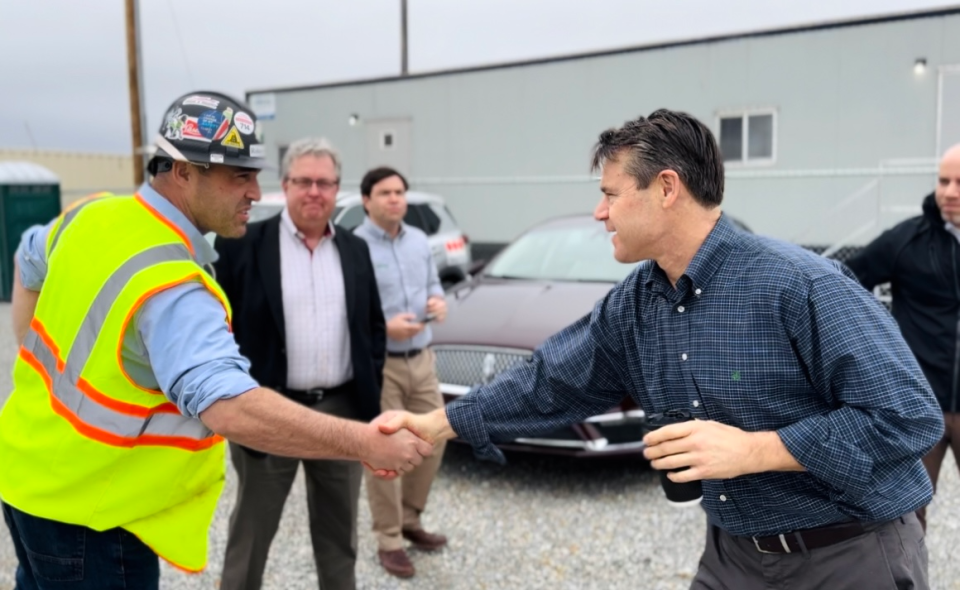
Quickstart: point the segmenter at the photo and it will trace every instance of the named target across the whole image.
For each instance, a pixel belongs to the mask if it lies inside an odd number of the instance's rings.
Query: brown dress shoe
[[[402,536],[406,539],[412,542],[413,546],[418,549],[426,551],[433,551],[441,548],[447,544],[447,539],[444,535],[440,534],[429,533],[422,529],[413,530],[403,529]]]
[[[398,550],[390,551],[379,550],[378,555],[381,564],[388,573],[401,578],[408,578],[414,576],[415,569],[406,552],[403,548]]]

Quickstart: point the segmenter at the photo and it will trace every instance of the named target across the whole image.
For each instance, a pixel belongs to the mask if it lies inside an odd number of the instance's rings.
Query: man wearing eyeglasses
[[[339,186],[341,164],[337,152],[323,139],[306,138],[290,145],[282,161],[282,185],[287,204],[280,215],[250,225],[245,237],[235,240],[217,239],[217,278],[234,308],[234,332],[242,354],[250,360],[252,377],[316,411],[369,422],[380,413],[380,397],[387,334],[368,244],[331,222]],[[239,478],[237,503],[232,514],[221,586],[223,590],[260,589],[270,544],[277,531],[284,505],[301,460],[262,453],[231,443],[231,457]],[[358,500],[363,467],[357,462],[304,460],[311,536],[320,587],[335,590],[355,588],[356,532]]]

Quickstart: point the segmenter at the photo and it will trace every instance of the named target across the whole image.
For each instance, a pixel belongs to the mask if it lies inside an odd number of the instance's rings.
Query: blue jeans
[[[159,586],[159,561],[157,555],[134,535],[120,528],[100,532],[81,526],[58,522],[29,515],[6,504],[2,504],[4,519],[10,531],[19,562],[16,574],[17,590],[157,590]]]

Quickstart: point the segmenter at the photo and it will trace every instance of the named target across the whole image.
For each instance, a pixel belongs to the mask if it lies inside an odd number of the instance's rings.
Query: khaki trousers
[[[426,505],[430,488],[441,462],[445,443],[435,445],[432,455],[424,460],[415,470],[391,481],[386,481],[374,477],[367,471],[365,476],[374,532],[381,550],[390,551],[404,548],[401,533],[402,529],[414,530],[422,528],[419,518]],[[435,356],[432,350],[427,349],[411,359],[387,357],[384,369],[384,382],[381,399],[381,410],[406,410],[420,415],[444,406],[435,369]]]
[[[229,451],[239,479],[237,501],[230,518],[228,538],[220,590],[260,590],[270,546],[279,526],[284,505],[302,461],[305,470],[310,531],[320,590],[355,590],[355,567],[357,552],[357,522],[359,494],[363,468],[357,461],[305,460],[251,452],[231,442]],[[350,393],[342,393],[325,399],[311,407],[315,410],[345,418],[356,418]]]
[[[923,459],[924,466],[933,485],[935,492],[941,467],[948,447],[953,451],[954,458],[960,468],[960,413],[943,413],[945,430],[941,439],[928,453]],[[926,531],[926,505],[916,512],[922,526]]]

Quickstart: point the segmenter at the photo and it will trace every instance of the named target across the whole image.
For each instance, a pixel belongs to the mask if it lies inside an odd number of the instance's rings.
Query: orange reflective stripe
[[[148,203],[146,201],[138,192],[134,198],[151,213],[156,218],[176,233],[187,248],[192,256],[195,256],[195,252],[192,244],[187,235],[178,226],[168,219]]]
[[[36,331],[41,340],[45,343],[52,353],[56,361],[57,370],[62,373],[65,369],[65,361],[63,360],[59,349],[42,324],[36,317],[31,319],[30,327]]]
[[[114,446],[128,447],[141,446],[169,446],[191,451],[203,450],[222,442],[223,438],[210,431],[200,420],[182,416],[174,404],[166,403],[150,408],[113,399],[96,390],[85,381],[74,386],[63,373],[57,373],[53,352],[35,330],[29,329],[19,355],[23,361],[40,375],[49,394],[52,410],[71,424],[78,433],[88,438]]]
[[[195,272],[175,281],[170,282],[156,287],[139,297],[131,308],[124,320],[120,332],[121,337],[117,345],[116,353],[118,365],[122,374],[131,385],[147,393],[163,395],[162,391],[143,387],[135,382],[128,374],[123,363],[122,356],[124,336],[133,317],[147,299],[158,293],[173,287],[198,279],[212,292],[224,308],[227,318],[228,330],[232,332],[232,327],[228,308],[226,304],[219,296],[216,290],[208,284],[202,272]]]
[[[52,392],[53,386],[52,377],[46,369],[33,353],[21,346],[19,354],[20,358],[37,371],[45,383],[48,390]]]
[[[63,213],[64,215],[72,210],[84,205],[89,202],[104,197],[113,196],[113,194],[107,191],[102,191],[100,192],[91,194],[78,199],[67,206]]]
[[[162,559],[173,567],[187,574],[193,575],[201,573],[206,568],[206,564],[197,569],[192,569],[169,560],[152,547],[149,543],[145,542],[140,536],[133,533],[136,537]]]
[[[51,390],[50,397],[52,409],[71,424],[77,432],[90,439],[113,446],[129,448],[140,446],[167,446],[179,448],[189,451],[197,451],[209,448],[225,440],[218,435],[200,440],[183,437],[151,435],[142,435],[135,437],[123,437],[90,425],[80,419],[55,396]]]
[[[141,418],[146,418],[159,413],[167,413],[181,415],[175,404],[169,402],[150,408],[117,400],[109,397],[96,389],[85,379],[80,378],[77,384],[77,388],[89,397],[104,406],[120,413]]]
[[[228,327],[228,331],[232,333],[232,316],[228,301],[220,295],[216,288],[212,286],[206,273],[198,273],[201,281],[205,284],[208,290],[217,298],[224,310]]]

